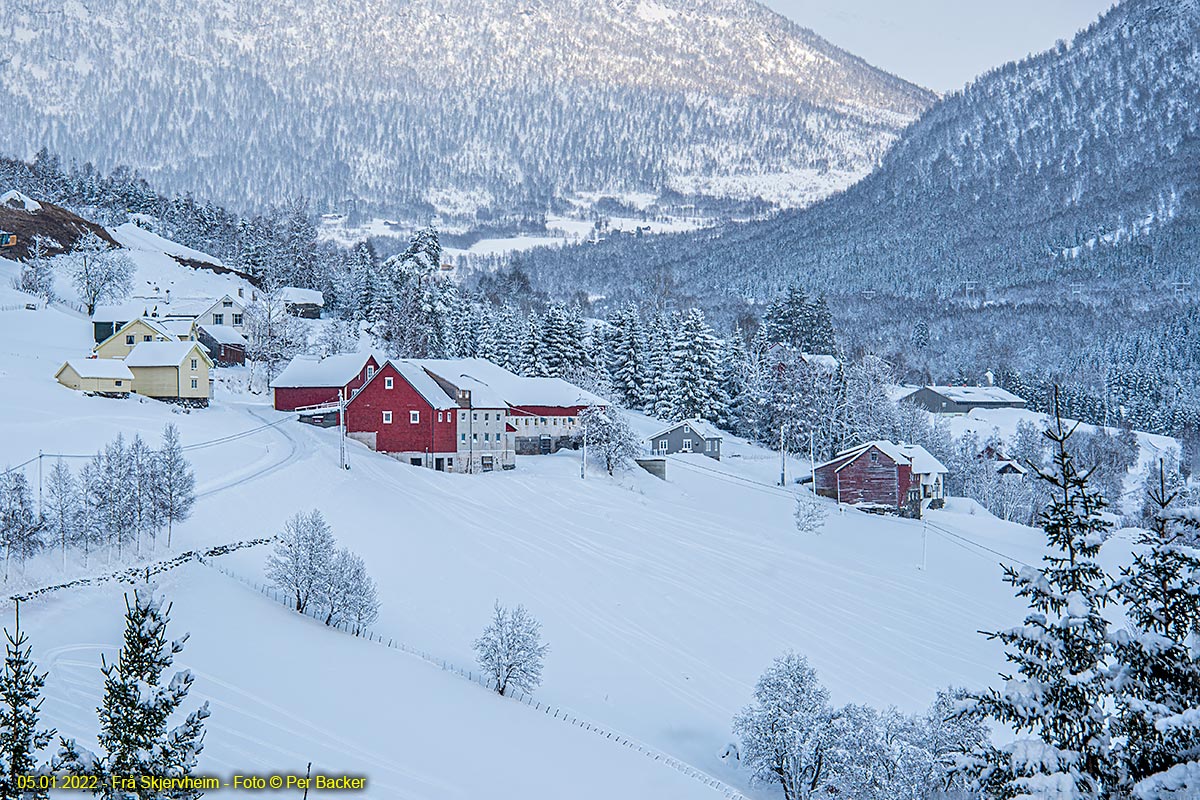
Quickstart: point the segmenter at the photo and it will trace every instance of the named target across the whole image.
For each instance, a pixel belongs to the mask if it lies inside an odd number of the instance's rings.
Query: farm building
[[[301,318],[314,319],[320,318],[324,307],[323,293],[321,291],[294,287],[283,287],[280,291],[280,297],[287,313]]]
[[[94,356],[103,359],[122,359],[129,355],[136,345],[143,342],[163,342],[178,341],[178,337],[159,321],[151,318],[140,317],[123,325],[111,336],[93,348]]]
[[[665,455],[679,453],[701,453],[719,461],[721,457],[721,446],[723,439],[722,433],[709,423],[698,419],[689,419],[678,422],[648,438],[651,452],[657,455]]]
[[[207,405],[211,392],[210,371],[214,364],[199,343],[188,341],[156,342],[138,343],[122,363],[133,373],[134,393],[162,400],[183,401],[197,405]]]
[[[831,460],[815,468],[816,493],[852,505],[889,510],[916,517],[920,516],[922,503],[927,500],[940,500],[944,497],[943,482],[947,469],[922,447],[880,440],[866,443],[839,453]]]
[[[195,325],[196,338],[207,350],[215,363],[223,365],[240,365],[245,363],[247,341],[243,335],[232,327],[223,325]]]
[[[74,390],[116,397],[127,396],[133,388],[134,375],[121,359],[109,359],[90,358],[86,359],[72,359],[63,364],[54,377],[63,385]]]
[[[1025,400],[1010,392],[995,386],[972,387],[968,386],[926,386],[908,394],[901,398],[917,405],[929,411],[940,413],[967,413],[973,409],[1024,408],[1026,404]]]
[[[322,358],[302,355],[295,357],[281,373],[271,382],[275,410],[286,411],[338,401],[339,392],[344,392],[347,398],[371,379],[381,364],[373,355],[356,353],[335,355]]]
[[[429,467],[441,471],[456,471],[455,460],[458,454],[456,416],[459,406],[425,370],[414,364],[402,361],[388,361],[373,374],[348,402],[345,413],[347,435],[377,451],[389,454],[415,466]]]

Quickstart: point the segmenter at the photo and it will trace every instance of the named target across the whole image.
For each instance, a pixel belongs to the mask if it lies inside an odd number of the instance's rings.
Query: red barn
[[[920,517],[921,500],[941,499],[943,495],[943,477],[947,471],[932,455],[919,446],[899,444],[886,441],[873,441],[839,453],[831,460],[815,468],[816,494],[835,499],[842,503],[893,510]]]
[[[454,471],[457,452],[457,420],[459,405],[423,368],[409,362],[387,361],[353,396],[346,408],[346,434],[376,450],[398,457],[413,465],[429,467],[441,471]]]
[[[274,395],[275,410],[286,411],[338,401],[339,392],[344,391],[347,398],[369,381],[379,368],[379,363],[373,355],[357,353],[328,356],[322,359],[303,355],[295,357],[282,372],[271,383]]]

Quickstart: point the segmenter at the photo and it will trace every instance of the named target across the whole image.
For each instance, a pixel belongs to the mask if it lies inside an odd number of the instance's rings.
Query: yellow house
[[[160,321],[140,316],[122,326],[111,336],[93,348],[93,353],[100,359],[122,359],[129,355],[136,345],[145,342],[168,342],[180,340],[177,334],[167,329]]]
[[[210,371],[214,363],[201,346],[192,341],[139,342],[124,360],[124,365],[133,373],[135,393],[149,397],[166,400],[185,400],[206,406],[210,395]]]
[[[74,390],[117,396],[128,395],[133,386],[134,376],[124,362],[114,359],[89,359],[69,359],[56,374],[56,379],[65,386]]]

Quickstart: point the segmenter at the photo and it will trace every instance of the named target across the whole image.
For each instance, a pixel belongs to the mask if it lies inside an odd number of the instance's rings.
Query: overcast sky
[[[1052,47],[1058,39],[1068,39],[1113,5],[1113,0],[762,0],[765,4],[840,47],[881,68],[920,85],[942,92],[957,89],[991,67]]]

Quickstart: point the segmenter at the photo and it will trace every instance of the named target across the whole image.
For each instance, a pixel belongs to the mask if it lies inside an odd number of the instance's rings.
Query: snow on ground
[[[719,797],[712,789],[648,757],[477,686],[407,654],[327,629],[315,620],[296,615],[249,588],[196,563],[174,572],[160,586],[173,603],[169,636],[192,635],[173,669],[190,668],[196,677],[183,713],[207,701],[211,710],[201,762],[202,773],[228,780],[234,775],[304,774],[311,760],[314,773],[367,776],[367,791],[354,795],[375,798],[488,798],[570,797],[585,800]],[[125,587],[88,588],[23,606],[22,627],[31,634],[38,666],[49,673],[41,719],[87,747],[96,748],[96,708],[102,697],[101,655],[113,662],[122,640]],[[261,797],[261,792],[221,792],[219,796]],[[339,797],[346,793],[312,792],[309,797]]]
[[[496,600],[525,604],[542,622],[550,649],[539,699],[646,743],[737,786],[744,777],[720,761],[733,714],[750,699],[756,678],[775,656],[790,648],[807,654],[837,701],[920,710],[946,685],[990,686],[1004,663],[999,647],[976,633],[1020,620],[1022,608],[1000,579],[1000,560],[1035,563],[1043,547],[1041,533],[995,520],[972,503],[955,501],[924,523],[834,508],[820,536],[797,533],[792,520],[795,486],[777,487],[778,455],[729,436],[721,463],[700,455],[671,457],[665,483],[637,469],[612,479],[594,469],[581,481],[577,453],[518,458],[516,471],[469,476],[431,473],[350,444],[351,470],[338,470],[337,432],[300,425],[270,408],[268,399],[219,390],[212,408],[185,413],[155,401],[88,398],[57,385],[52,375],[66,358],[86,354],[92,343],[87,319],[54,308],[0,312],[0,408],[0,463],[17,464],[42,451],[90,454],[119,432],[156,439],[164,422],[175,422],[196,469],[199,498],[192,519],[176,528],[174,550],[273,534],[295,512],[320,507],[341,543],[361,553],[378,583],[382,609],[376,631],[472,669],[472,648]],[[177,629],[194,633],[184,661],[197,671],[196,693],[217,702],[204,765],[209,770],[296,768],[310,759],[371,775],[381,797],[684,797],[717,795],[660,764],[534,718],[526,707],[499,705],[483,691],[379,648],[298,619],[232,582],[194,567],[170,577],[165,587],[177,604]],[[52,673],[46,719],[68,733],[90,732],[99,654],[118,640],[120,600],[113,589],[59,592],[27,605],[29,631]],[[224,564],[246,580],[262,581],[265,547],[222,557]],[[57,583],[52,553],[32,564],[13,584]],[[662,423],[639,416],[633,424],[645,436]],[[789,481],[807,468],[801,457],[788,462]],[[0,285],[7,285],[11,268],[0,265]]]

